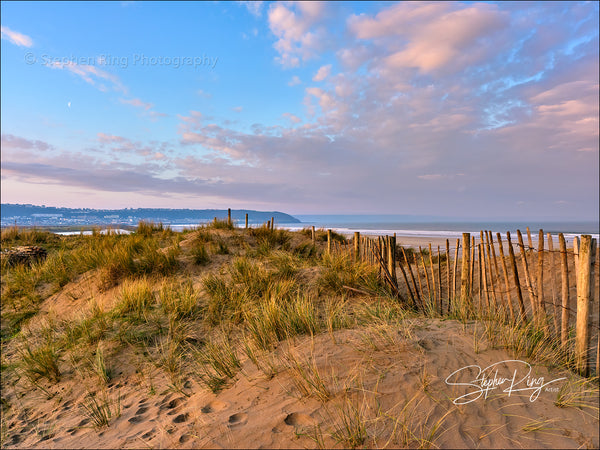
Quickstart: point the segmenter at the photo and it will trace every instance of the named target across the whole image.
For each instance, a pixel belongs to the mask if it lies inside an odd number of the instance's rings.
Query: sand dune
[[[538,354],[537,362],[504,348],[502,339],[509,330],[490,323],[428,317],[403,309],[395,299],[330,290],[323,283],[328,267],[295,261],[279,250],[260,260],[269,265],[271,283],[274,275],[295,269],[293,278],[279,278],[274,288],[280,297],[299,308],[314,307],[316,312],[297,317],[320,321],[310,332],[297,332],[261,348],[256,338],[250,339],[249,315],[244,327],[229,322],[221,329],[209,325],[209,318],[193,319],[164,314],[163,279],[146,281],[161,300],[149,307],[139,319],[117,312],[127,281],[108,289],[100,289],[100,272],[92,271],[81,274],[45,299],[21,333],[22,339],[12,339],[3,345],[2,446],[8,448],[539,448],[595,448],[599,447],[598,380],[585,380],[558,365],[552,367]],[[235,254],[252,254],[257,244],[239,230],[231,235],[218,231],[229,246],[230,254],[210,254],[210,263],[204,266],[193,265],[189,256],[196,238],[193,233],[181,243],[180,270],[204,303],[207,296],[205,278],[212,274],[228,283],[254,260],[236,260]],[[40,346],[58,338],[79,342],[59,359],[60,380],[28,378],[19,360],[28,341]],[[208,369],[199,351],[227,352],[229,345],[240,362],[230,376],[219,378],[214,390],[207,383]],[[264,300],[244,310],[244,314],[268,314]],[[96,359],[101,355],[111,377],[99,378]],[[285,295],[293,280],[309,297]],[[289,249],[301,249],[305,238],[294,234]],[[265,269],[258,263],[248,266],[254,277]],[[337,267],[337,276],[346,276],[347,265]],[[93,423],[104,413],[106,424]],[[314,296],[319,303],[301,303]],[[240,272],[231,272],[232,260]],[[101,325],[104,334],[94,337]]]

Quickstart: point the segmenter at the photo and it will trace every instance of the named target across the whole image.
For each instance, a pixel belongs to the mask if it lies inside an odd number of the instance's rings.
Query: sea
[[[295,231],[314,226],[318,229],[330,229],[344,235],[351,236],[355,232],[370,235],[391,235],[395,233],[399,237],[415,237],[453,239],[462,238],[462,232],[468,232],[477,236],[481,230],[490,230],[494,233],[499,232],[504,236],[508,230],[514,237],[518,229],[525,235],[528,226],[535,242],[540,229],[557,239],[558,233],[563,233],[567,241],[583,234],[589,234],[599,242],[600,226],[598,222],[588,221],[473,221],[448,220],[429,218],[418,220],[412,220],[400,216],[372,215],[294,215],[302,223],[275,223],[276,227]],[[165,225],[176,231],[192,228],[202,224],[184,224],[172,223]],[[129,233],[127,230],[119,229],[112,232]],[[61,232],[58,234],[79,234],[79,232]],[[257,223],[250,226],[259,226]]]
[[[332,230],[345,235],[352,235],[355,231],[370,235],[393,235],[395,232],[397,236],[453,239],[462,238],[463,231],[478,235],[481,230],[490,230],[494,234],[499,231],[503,236],[508,230],[514,237],[519,229],[524,235],[528,226],[535,242],[540,229],[555,236],[562,232],[567,240],[583,234],[589,234],[598,241],[600,230],[600,223],[591,221],[469,221],[436,219],[416,220],[405,219],[397,216],[363,215],[294,215],[303,223],[299,224],[285,224],[277,225],[292,230],[296,230],[313,226]]]

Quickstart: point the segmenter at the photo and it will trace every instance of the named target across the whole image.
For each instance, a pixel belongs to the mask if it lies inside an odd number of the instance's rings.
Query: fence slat
[[[542,229],[539,230],[538,245],[538,250],[537,255],[538,259],[537,276],[537,302],[538,312],[539,318],[538,318],[540,326],[544,327],[545,332],[547,332],[546,319],[546,315],[544,299],[543,271],[544,253],[544,234]]]
[[[557,336],[560,334],[560,330],[558,318],[559,309],[557,303],[557,296],[555,266],[555,262],[556,260],[554,252],[553,243],[553,239],[550,233],[547,233],[547,237],[549,254],[550,261],[549,262],[551,281],[552,302],[553,308],[552,314],[554,329]]]
[[[531,282],[525,248],[524,246],[521,232],[517,228],[517,233],[519,245],[521,253],[521,259],[525,276],[526,285],[529,295],[530,302],[532,310],[532,314],[535,319],[537,316],[537,307],[536,303],[535,294]]]
[[[419,246],[419,253],[421,257],[421,260],[425,276],[428,292],[429,304],[432,300],[432,296],[431,285],[430,281],[425,262],[425,259],[423,255],[421,246]]]
[[[437,294],[436,283],[436,279],[434,271],[433,262],[432,260],[433,256],[432,246],[430,242],[429,244],[429,261],[431,273],[432,285],[433,295],[433,299],[432,299],[434,307],[437,305]]]
[[[591,269],[595,254],[595,244],[590,235],[582,235],[579,250],[579,257],[577,279],[577,308],[576,331],[575,356],[575,361],[578,372],[583,376],[587,376],[589,372],[589,360],[588,353],[590,341],[590,331],[589,329],[590,319]]]
[[[450,255],[450,248],[449,239],[446,239],[446,256],[447,288],[448,308],[447,308],[449,311],[450,306],[451,293],[451,289],[450,282],[451,284],[450,267],[451,260]]]
[[[458,253],[460,245],[460,240],[461,239],[457,238],[455,252],[455,256],[453,268],[453,278],[452,301],[455,301],[456,297],[456,278],[458,259]],[[450,305],[449,303],[448,311],[450,312]]]
[[[568,257],[565,239],[563,233],[559,233],[559,247],[561,259],[561,283],[562,303],[561,326],[561,345],[565,351],[568,343],[569,310],[569,287],[568,264]]]
[[[463,233],[462,244],[463,252],[462,250],[461,293],[461,302],[466,305],[469,302],[471,293],[470,286],[469,278],[470,268],[470,233]]]
[[[520,283],[514,250],[511,241],[510,232],[507,231],[507,237],[509,253],[510,261],[511,266],[513,275],[513,281],[514,281],[517,293],[517,298],[519,303],[520,313],[520,320],[526,321],[527,319]]]
[[[515,315],[511,297],[510,292],[510,286],[508,272],[506,264],[506,260],[504,254],[503,245],[501,237],[501,233],[497,232],[497,238],[502,266],[506,292],[506,300],[508,305],[510,316],[511,322],[514,323],[515,321]]]

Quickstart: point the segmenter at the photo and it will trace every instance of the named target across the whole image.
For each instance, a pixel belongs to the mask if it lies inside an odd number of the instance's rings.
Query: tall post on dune
[[[360,258],[360,232],[354,232],[354,242],[353,240],[354,248],[354,259],[355,263],[358,263]]]
[[[248,213],[246,213],[245,216],[245,229],[248,229]]]
[[[471,246],[471,240],[470,233],[463,233],[462,241],[462,256],[461,279],[461,302],[464,306],[469,303],[471,294],[470,289],[470,268],[471,264],[470,260]]]
[[[231,208],[228,208],[228,218],[227,223],[230,227],[232,223],[231,214]]]
[[[315,228],[314,224],[311,228],[311,232],[312,242],[313,246],[316,245],[316,237]]]
[[[270,228],[272,232],[274,229],[274,217],[271,217],[271,223],[270,221],[271,227],[272,228]]]
[[[595,258],[595,239],[591,239],[591,235],[582,235],[579,248],[579,264],[577,276],[577,309],[576,330],[575,359],[577,370],[582,376],[587,376],[589,372],[589,357],[588,352],[590,341],[590,332],[589,328],[591,307],[590,309],[590,300],[592,289],[591,283],[593,282],[591,275],[593,262]]]
[[[333,230],[329,229],[327,231],[327,251],[330,256],[332,252],[332,231]]]

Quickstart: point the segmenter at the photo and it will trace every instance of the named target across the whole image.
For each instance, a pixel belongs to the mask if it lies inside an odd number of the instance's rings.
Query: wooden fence
[[[574,356],[576,371],[585,376],[591,375],[591,361],[596,360],[596,374],[600,374],[600,360],[598,278],[600,272],[596,239],[587,234],[574,238],[569,249],[563,233],[554,237],[539,230],[536,249],[528,227],[526,245],[521,232],[517,229],[517,240],[508,231],[505,237],[488,231],[481,231],[478,236],[466,233],[453,244],[447,239],[443,248],[414,248],[397,243],[396,236],[365,237],[356,232],[351,242],[345,244],[332,240],[331,230],[328,230],[327,253],[347,253],[356,261],[376,266],[382,281],[388,285],[394,295],[424,312],[435,312],[442,316],[452,314],[455,308],[472,317],[493,317],[519,326],[531,323],[544,332],[546,338],[556,338],[564,352]]]

